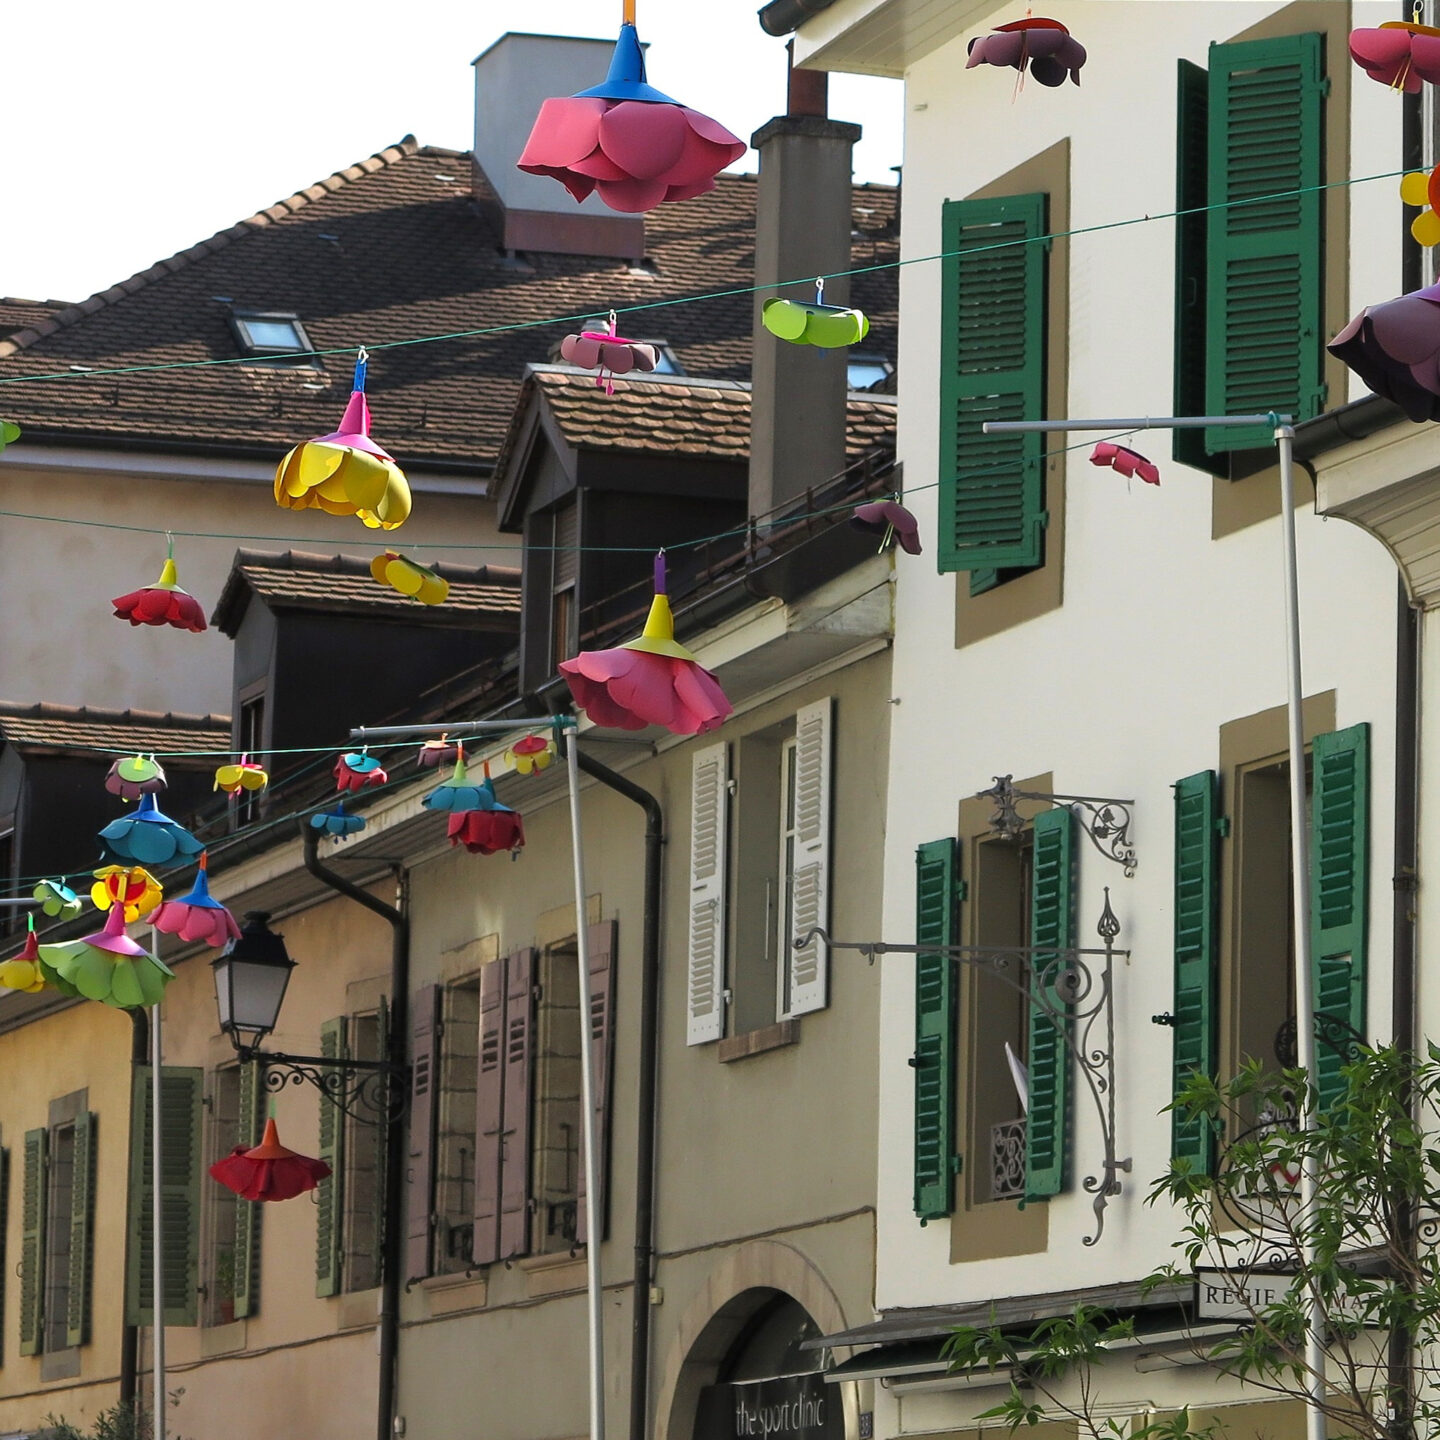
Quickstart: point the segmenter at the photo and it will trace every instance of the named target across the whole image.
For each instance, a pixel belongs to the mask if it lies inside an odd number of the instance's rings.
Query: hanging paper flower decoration
[[[1373,79],[1395,90],[1413,94],[1419,93],[1424,82],[1440,83],[1440,30],[1414,22],[1389,21],[1376,28],[1357,28],[1349,34],[1349,48],[1352,59]]]
[[[1137,476],[1147,483],[1159,486],[1160,474],[1157,466],[1132,449],[1112,442],[1097,442],[1089,459],[1093,465],[1112,468],[1127,479]]]
[[[332,811],[315,813],[309,818],[309,823],[312,828],[340,839],[345,839],[364,830],[367,822],[363,816],[349,814],[344,808],[343,802],[338,802]]]
[[[434,571],[392,551],[386,551],[372,560],[370,569],[373,577],[377,582],[427,605],[440,605],[446,600],[450,588],[449,583]]]
[[[268,772],[258,764],[251,762],[248,754],[244,754],[238,763],[222,765],[216,769],[213,788],[234,796],[242,791],[255,792],[265,788],[269,782]]]
[[[37,939],[33,925],[33,917],[27,916],[28,928],[24,946],[18,955],[0,963],[0,987],[26,993],[38,993],[46,988],[46,979],[41,967]]]
[[[166,625],[196,633],[203,632],[208,627],[199,601],[178,586],[177,572],[172,552],[165,561],[160,577],[154,585],[118,597],[112,602],[115,617],[128,620],[132,626],[147,625],[155,626]]]
[[[452,774],[448,781],[443,782],[422,799],[422,806],[434,810],[462,812],[482,808],[485,785],[470,782],[462,749],[457,756]],[[493,788],[490,795],[493,801]]]
[[[616,332],[617,316],[612,310],[608,318],[608,329],[603,331],[583,331],[577,335],[567,335],[560,345],[562,359],[580,368],[599,371],[595,385],[605,388],[607,396],[614,393],[613,375],[633,372],[654,372],[659,355],[655,345],[620,337]]]
[[[580,654],[558,665],[576,701],[596,725],[633,730],[654,724],[679,734],[698,734],[717,728],[733,710],[716,678],[699,664],[694,654],[674,640],[673,619],[665,589],[665,569],[663,552],[655,560],[655,597],[641,637],[618,648]]]
[[[245,1200],[260,1202],[282,1201],[315,1189],[318,1183],[331,1175],[331,1168],[323,1161],[294,1152],[280,1143],[275,1120],[271,1116],[267,1121],[261,1145],[254,1147],[236,1146],[229,1156],[213,1164],[208,1172],[214,1179]]]
[[[918,555],[922,553],[918,524],[913,514],[895,501],[886,500],[857,505],[850,518],[850,524],[853,528],[882,536],[880,548],[882,552],[893,539],[909,554]]]
[[[443,764],[451,764],[461,755],[460,746],[443,735],[438,739],[425,740],[422,744],[417,755],[417,763],[421,768],[434,769]]]
[[[1422,213],[1411,222],[1410,231],[1416,242],[1425,247],[1432,247],[1440,242],[1440,166],[1429,172],[1413,172],[1403,176],[1399,189],[1402,200],[1407,205],[1422,207]]]
[[[356,515],[370,528],[392,529],[402,524],[412,510],[408,481],[391,456],[369,437],[370,418],[365,391],[367,356],[362,349],[354,371],[354,387],[339,429],[296,446],[285,455],[277,469],[274,487],[275,503],[286,509],[318,508],[332,515]]]
[[[690,199],[714,189],[714,176],[746,152],[746,144],[711,118],[680,104],[646,83],[645,62],[631,13],[627,12],[605,82],[571,97],[545,100],[517,166],[523,171],[559,180],[579,203],[594,192],[608,208],[627,213],[645,213],[663,202]]]
[[[163,887],[144,867],[112,865],[95,870],[95,882],[91,891],[91,898],[97,909],[108,910],[117,903],[123,903],[126,922],[133,922],[159,905],[163,898]]]
[[[202,853],[194,882],[189,893],[177,900],[166,901],[148,917],[148,922],[162,932],[174,935],[188,942],[201,943],[211,948],[222,949],[229,941],[241,938],[240,927],[226,907],[212,897],[208,889],[207,856]]]
[[[163,962],[152,956],[126,934],[123,906],[112,906],[104,929],[80,940],[39,946],[39,958],[84,996],[125,1010],[158,1004],[174,973]]]
[[[544,770],[551,764],[556,752],[554,742],[545,736],[530,735],[514,743],[505,753],[505,758],[515,772],[523,776],[528,776]]]
[[[20,426],[8,420],[0,420],[0,453],[2,453],[8,444],[12,443],[20,438],[22,432]]]
[[[122,758],[113,764],[105,780],[105,787],[108,792],[127,800],[135,800],[144,794],[154,794],[166,788],[167,782],[164,770],[153,757],[139,754],[132,757]]]
[[[196,856],[205,848],[190,832],[159,811],[153,795],[143,795],[134,813],[113,821],[100,832],[103,860],[124,865],[162,865]]]
[[[857,343],[869,332],[869,319],[857,309],[828,305],[823,303],[824,277],[816,279],[816,298],[814,304],[775,296],[765,301],[762,310],[762,323],[769,332],[786,341],[823,348],[837,348]]]
[[[334,770],[338,792],[358,792],[366,788],[385,784],[388,779],[387,773],[380,765],[379,761],[363,752],[346,752],[338,758]]]
[[[1028,64],[1030,76],[1046,87],[1059,87],[1068,78],[1078,86],[1080,69],[1086,62],[1087,52],[1071,35],[1064,25],[1052,19],[1035,17],[999,26],[989,35],[971,40],[968,47],[967,69],[983,63],[995,66],[1014,68],[1023,75]]]
[[[463,844],[470,853],[490,854],[522,848],[524,844],[523,825],[520,814],[500,803],[495,794],[487,763],[483,779],[478,785],[470,783],[462,755],[456,762],[450,781],[439,786],[421,801],[426,808],[450,811],[447,831],[452,844]]]
[[[39,904],[44,914],[51,917],[67,920],[79,915],[83,907],[83,903],[74,890],[57,880],[40,880],[33,889],[32,896]]]
[[[1357,374],[1373,392],[1396,403],[1415,422],[1440,419],[1440,283],[1364,309],[1330,341],[1327,348]]]

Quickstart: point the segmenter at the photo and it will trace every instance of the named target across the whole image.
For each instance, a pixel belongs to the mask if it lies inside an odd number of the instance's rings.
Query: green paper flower
[[[858,343],[868,332],[869,320],[860,310],[774,297],[766,301],[762,309],[762,322],[768,331],[780,338],[796,344],[806,344],[822,348],[838,348]]]
[[[20,438],[22,432],[20,426],[8,420],[0,420],[0,452],[3,452],[6,446]]]

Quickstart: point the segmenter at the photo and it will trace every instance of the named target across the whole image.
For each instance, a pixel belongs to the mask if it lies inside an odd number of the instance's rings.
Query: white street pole
[[[595,1064],[595,1039],[592,1030],[587,914],[580,802],[577,734],[572,727],[565,735],[572,842],[576,921],[576,943],[580,1005],[582,1140],[588,1221],[586,1242],[590,1432],[591,1440],[605,1440],[602,1289],[600,1270],[600,1238],[596,1119],[594,1100]]]
[[[151,1117],[152,1263],[153,1433],[156,1440],[166,1440],[166,1380],[163,1263],[162,1064],[161,1006],[157,1004],[150,1008],[151,1042]],[[152,955],[158,960],[158,930],[152,930]],[[123,904],[123,899],[116,899],[116,904]]]

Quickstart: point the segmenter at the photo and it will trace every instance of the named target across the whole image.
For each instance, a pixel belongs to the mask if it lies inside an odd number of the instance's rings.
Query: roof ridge
[[[48,701],[26,702],[0,700],[0,725],[7,719],[47,719],[142,727],[189,729],[224,729],[230,726],[232,717],[213,713],[199,714],[193,712],[155,711],[131,707],[124,710],[83,705],[77,706]]]
[[[279,200],[261,210],[106,289],[61,310],[48,319],[0,340],[0,359],[22,351],[40,339],[85,318],[204,257],[249,236],[354,181],[418,153],[422,148],[412,133],[407,133],[400,141]]]

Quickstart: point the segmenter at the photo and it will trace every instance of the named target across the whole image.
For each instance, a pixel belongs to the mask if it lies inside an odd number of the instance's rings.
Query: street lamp
[[[242,1058],[250,1058],[276,1025],[292,969],[296,962],[288,955],[282,936],[269,929],[269,912],[257,911],[246,913],[240,937],[232,941],[212,963],[220,1027]]]

